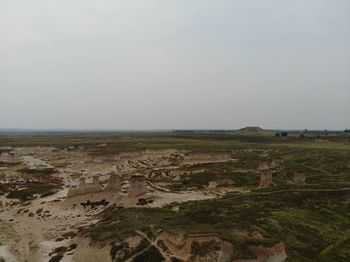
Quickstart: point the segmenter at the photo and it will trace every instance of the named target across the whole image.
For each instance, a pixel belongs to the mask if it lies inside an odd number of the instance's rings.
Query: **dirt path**
[[[134,231],[146,240],[152,245],[150,246],[154,246],[160,253],[163,257],[164,259],[165,257],[165,261],[171,261],[170,257],[164,252],[162,248],[157,245],[157,241],[158,239],[157,237],[154,241],[149,238],[148,237],[144,232],[137,230],[138,231]]]

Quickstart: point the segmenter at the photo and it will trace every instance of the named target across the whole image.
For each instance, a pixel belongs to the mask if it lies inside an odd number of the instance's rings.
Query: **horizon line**
[[[323,129],[305,128],[262,128],[258,126],[247,126],[240,128],[157,128],[151,129],[153,128],[137,129],[133,128],[127,129],[120,129],[98,128],[94,129],[94,128],[38,128],[0,128],[0,132],[163,132],[186,131],[238,131],[243,129],[252,127],[259,128],[264,131],[306,131],[304,130],[311,131],[334,131],[332,132],[339,131],[343,131],[349,128],[336,128],[332,129],[324,128]]]

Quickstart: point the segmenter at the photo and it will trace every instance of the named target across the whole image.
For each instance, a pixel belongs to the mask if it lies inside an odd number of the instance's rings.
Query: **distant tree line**
[[[287,137],[288,136],[288,132],[282,131],[283,132],[279,132],[275,133],[275,136],[278,137]]]

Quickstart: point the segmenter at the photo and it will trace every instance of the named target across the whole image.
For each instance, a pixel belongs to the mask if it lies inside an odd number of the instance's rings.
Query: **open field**
[[[42,132],[40,133],[17,133],[13,134],[5,133],[0,133],[0,145],[5,146],[55,146],[59,147],[78,146],[92,146],[100,144],[108,144],[102,149],[112,151],[145,149],[152,148],[168,148],[198,150],[225,150],[247,148],[258,148],[285,147],[315,149],[323,149],[350,150],[350,141],[349,136],[332,136],[315,139],[315,137],[308,137],[300,138],[296,136],[292,137],[256,136],[246,136],[230,134],[183,134],[164,132],[155,133],[149,132],[86,132],[82,133],[78,132]]]
[[[216,134],[155,132],[48,132],[44,133],[0,133],[0,255],[9,261],[97,261],[156,261],[350,261],[350,136],[302,137],[249,136],[231,133]],[[121,182],[114,186],[113,173]],[[80,191],[86,187],[91,191]]]

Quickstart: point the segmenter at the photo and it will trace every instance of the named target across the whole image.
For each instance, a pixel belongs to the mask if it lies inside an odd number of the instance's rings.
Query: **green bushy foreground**
[[[131,234],[136,230],[145,228],[145,225],[155,225],[159,228],[176,233],[216,233],[223,238],[233,243],[238,257],[246,257],[250,255],[247,245],[258,244],[253,241],[237,238],[235,232],[239,231],[248,232],[259,232],[265,239],[259,242],[264,245],[270,245],[277,242],[282,241],[286,244],[289,261],[349,261],[350,255],[350,192],[287,192],[277,193],[256,192],[249,194],[243,194],[226,198],[182,204],[178,213],[172,211],[170,207],[154,209],[123,209],[117,208],[108,213],[104,218],[91,232],[92,237],[96,240],[122,239]],[[111,223],[118,220],[117,224]]]

